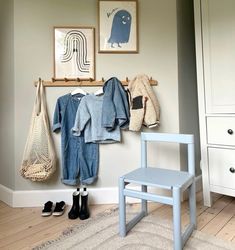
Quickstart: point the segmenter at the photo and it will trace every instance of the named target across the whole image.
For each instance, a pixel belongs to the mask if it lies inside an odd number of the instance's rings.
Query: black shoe
[[[57,202],[54,210],[52,214],[54,215],[52,216],[59,216],[63,215],[64,211],[65,211],[65,207],[66,205],[64,201],[60,201],[62,202]]]
[[[84,188],[82,193],[81,194],[81,207],[79,215],[79,218],[82,220],[88,219],[90,215],[88,205],[88,193],[86,189],[87,188]]]
[[[80,209],[79,205],[79,201],[80,195],[79,188],[77,188],[77,191],[73,192],[73,204],[70,211],[69,210],[68,217],[70,219],[77,219],[79,216]]]
[[[49,201],[45,203],[44,206],[43,210],[42,211],[41,216],[46,217],[51,215],[52,214],[52,210],[53,204],[51,201]]]

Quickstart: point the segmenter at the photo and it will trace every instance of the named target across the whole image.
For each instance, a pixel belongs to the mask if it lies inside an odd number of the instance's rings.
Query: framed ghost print
[[[78,78],[83,80],[95,78],[95,51],[94,40],[95,42],[94,33],[94,27],[54,27],[54,78],[59,79],[61,78],[76,79]]]
[[[138,53],[138,35],[137,16],[138,12],[137,5],[137,0],[131,0],[127,1],[121,0],[112,1],[106,0],[99,0],[98,2],[99,32],[99,36],[98,40],[99,46],[99,53]]]

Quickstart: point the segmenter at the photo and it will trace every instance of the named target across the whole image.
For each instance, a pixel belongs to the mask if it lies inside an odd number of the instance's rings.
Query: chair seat
[[[192,183],[193,179],[193,175],[192,175],[187,172],[180,171],[176,170],[163,169],[159,168],[154,168],[149,167],[145,168],[139,168],[123,176],[125,182],[133,183],[158,187],[171,190],[174,187],[186,188],[187,187]]]

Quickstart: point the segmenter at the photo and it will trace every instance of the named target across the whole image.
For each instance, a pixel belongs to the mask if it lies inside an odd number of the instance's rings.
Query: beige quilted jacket
[[[150,128],[152,127],[159,126],[160,122],[160,108],[159,103],[150,83],[149,78],[145,75],[139,75],[129,82],[128,88],[130,100],[130,119],[129,130],[134,131],[140,131],[142,124]]]

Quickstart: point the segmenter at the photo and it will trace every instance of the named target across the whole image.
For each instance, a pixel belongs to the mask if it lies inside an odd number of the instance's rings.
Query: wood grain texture
[[[60,217],[41,217],[41,212],[42,208],[12,208],[0,201],[0,249],[8,250],[29,249],[39,244],[48,240],[53,239],[60,235],[65,229],[75,224],[84,223],[78,219],[74,220],[69,220],[67,214],[71,207],[67,207],[64,215]],[[214,201],[214,205],[210,208],[203,206],[202,193],[197,193],[197,216],[198,230],[228,241],[235,241],[235,198],[227,196],[220,196],[216,195],[213,197]],[[172,206],[164,205],[157,203],[149,203],[149,211],[154,213],[161,218],[172,219]],[[91,214],[91,218],[106,210],[117,206],[112,204],[113,205],[100,205],[90,206]],[[186,201],[182,203],[182,227],[188,223],[189,217],[188,202]],[[136,212],[140,210],[140,204],[133,204],[130,209]]]

